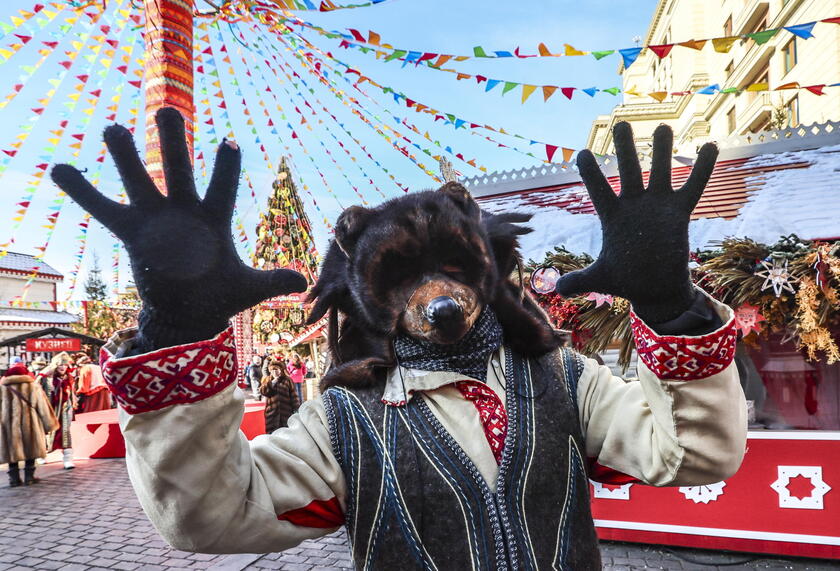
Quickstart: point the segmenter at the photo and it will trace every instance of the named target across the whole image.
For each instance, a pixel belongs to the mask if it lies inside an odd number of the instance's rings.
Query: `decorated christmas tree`
[[[256,229],[257,239],[253,262],[256,267],[263,270],[286,268],[301,272],[311,284],[315,281],[317,273],[317,253],[312,236],[310,223],[294,183],[289,166],[284,156],[281,161],[265,211],[261,213]],[[289,340],[300,331],[305,321],[305,312],[303,304],[303,295],[270,300],[260,305],[254,313],[252,325],[256,339],[261,343],[275,343],[281,340]]]

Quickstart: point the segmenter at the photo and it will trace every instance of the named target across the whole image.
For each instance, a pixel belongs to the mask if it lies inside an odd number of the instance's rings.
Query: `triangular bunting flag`
[[[560,89],[562,94],[568,99],[571,100],[574,92],[576,88],[572,87],[561,87]]]
[[[649,45],[648,48],[652,51],[661,59],[667,56],[670,52],[674,46],[674,44],[664,44],[662,45]]]
[[[559,87],[555,86],[544,85],[543,87],[542,85],[542,90],[544,98],[544,101],[548,101],[548,100],[555,92],[558,88]]]
[[[512,90],[519,85],[521,85],[519,83],[511,82],[505,82],[505,84],[503,88],[503,95]]]
[[[551,162],[553,157],[555,153],[559,147],[554,145],[546,144],[545,145],[545,149],[547,158],[547,162]]]
[[[820,84],[818,85],[804,86],[804,90],[805,89],[819,96],[824,94],[823,91],[825,84]]]
[[[728,53],[731,49],[735,42],[741,38],[738,36],[729,36],[731,37],[715,38],[711,40],[715,51],[719,53]]]
[[[575,151],[574,149],[566,148],[562,148],[562,151],[564,162],[570,162]]]
[[[636,48],[629,48],[618,50],[621,55],[623,59],[623,64],[626,69],[630,67],[636,60],[641,52],[643,48],[638,47]]]
[[[575,48],[569,44],[564,44],[564,56],[582,56],[586,53]]]
[[[521,102],[523,105],[535,90],[536,86],[535,85],[529,85],[527,84],[523,86]]]
[[[696,50],[700,50],[704,47],[707,40],[687,40],[676,45]]]
[[[769,41],[770,39],[778,33],[779,29],[770,29],[752,33],[746,35],[750,38],[758,45],[762,45]]]
[[[667,97],[668,93],[667,91],[656,91],[658,92],[654,92],[648,93],[648,95],[656,100],[661,103],[666,97]]]

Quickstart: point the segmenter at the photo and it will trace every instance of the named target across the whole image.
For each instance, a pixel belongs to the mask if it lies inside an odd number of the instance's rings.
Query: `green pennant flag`
[[[446,116],[450,121],[454,123],[456,121],[457,117],[453,114],[446,114]]]
[[[720,90],[720,93],[736,93],[739,91],[737,87],[729,87],[731,88],[727,88]]]
[[[7,34],[13,30],[14,30],[14,27],[8,24],[1,22],[0,23],[0,31],[1,29],[4,34]]]
[[[88,62],[93,63],[97,57],[97,54],[88,54],[83,57],[88,61]]]
[[[100,69],[97,73],[100,77],[104,77],[107,74],[108,70],[103,68],[104,69]]]
[[[390,54],[388,56],[384,61],[387,62],[391,61],[395,59],[400,58],[406,55],[408,51],[404,50],[398,50],[400,49],[396,50]]]
[[[762,45],[769,41],[779,30],[778,28],[776,29],[770,29],[748,34],[747,33],[747,37],[753,39],[757,45]]]
[[[32,66],[27,66],[21,65],[20,68],[30,75],[34,73],[36,67]]]
[[[474,56],[477,57],[487,58],[489,57],[481,46],[477,46],[473,48],[474,50]]]
[[[615,87],[611,87],[611,88],[604,89],[601,91],[609,93],[615,96],[616,95],[621,92],[620,88]]]
[[[66,24],[59,27],[59,28],[61,32],[65,33],[69,32],[72,27],[72,25],[68,24]]]
[[[502,93],[503,95],[512,90],[519,85],[521,85],[519,83],[511,82],[505,82]]]
[[[209,73],[209,75],[215,77],[219,77],[219,74],[217,69],[214,69],[213,71]]]
[[[605,57],[614,53],[615,53],[615,50],[605,50],[601,51],[592,51],[591,54],[597,59],[595,60],[599,60]]]
[[[365,54],[369,53],[369,52],[371,48],[370,48],[363,46],[358,46],[359,51],[360,51]]]

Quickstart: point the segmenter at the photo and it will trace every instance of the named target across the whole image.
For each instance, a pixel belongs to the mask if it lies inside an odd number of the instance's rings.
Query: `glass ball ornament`
[[[539,268],[532,273],[530,280],[530,286],[533,291],[540,294],[547,294],[554,293],[555,287],[561,276],[560,272],[554,267],[547,266]]]

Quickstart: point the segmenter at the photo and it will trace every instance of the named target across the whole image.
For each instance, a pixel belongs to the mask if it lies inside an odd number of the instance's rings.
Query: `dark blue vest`
[[[386,406],[381,401],[382,387],[358,390],[334,387],[323,393],[334,450],[348,484],[346,521],[357,569],[453,569],[462,570],[545,569],[594,570],[602,568],[591,514],[576,400],[576,386],[583,364],[581,356],[565,348],[540,359],[525,359],[505,351],[506,403],[509,420],[508,431],[495,494],[491,491],[473,463],[431,412],[424,399],[416,396],[404,407]]]

